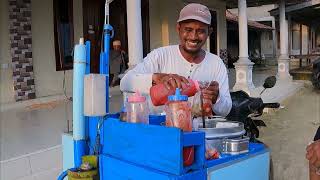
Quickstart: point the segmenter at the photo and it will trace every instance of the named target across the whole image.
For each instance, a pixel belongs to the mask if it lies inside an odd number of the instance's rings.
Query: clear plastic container
[[[149,110],[148,105],[146,99],[146,97],[139,94],[141,93],[138,92],[133,95],[128,97],[128,101],[126,103],[127,118],[126,120],[127,122],[136,123],[142,123],[149,124]]]
[[[192,130],[191,104],[188,101],[188,96],[180,94],[180,91],[177,87],[175,95],[172,95],[168,97],[168,101],[165,107],[166,115],[166,126],[170,126],[177,127],[181,129],[186,132],[191,132]],[[189,166],[193,163],[194,159],[194,148],[192,147],[187,147],[183,149],[183,152],[184,166]]]

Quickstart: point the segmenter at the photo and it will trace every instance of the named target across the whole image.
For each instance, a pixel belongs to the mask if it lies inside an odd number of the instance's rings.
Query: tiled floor
[[[61,146],[57,146],[43,150],[38,151],[28,154],[7,160],[2,161],[0,162],[1,170],[1,179],[6,180],[27,180],[54,179],[60,174],[62,170],[61,166],[62,162],[62,157]]]
[[[32,180],[55,179],[62,172],[62,160],[61,137],[62,133],[67,131],[69,125],[70,129],[72,129],[72,102],[67,100],[57,100],[45,102],[41,100],[37,103],[28,103],[24,106],[20,104],[17,105],[17,108],[11,107],[4,111],[0,111],[0,162],[1,172],[0,180]],[[114,105],[110,109],[111,113],[117,111],[120,107],[122,103],[122,97],[118,87],[111,90],[111,96],[110,103]]]
[[[72,107],[70,102],[62,102],[53,108],[47,108],[47,107],[31,110],[26,108],[18,109],[14,109],[7,111],[1,113],[1,117],[0,121],[1,125],[1,160],[7,160],[19,156],[31,153],[35,151],[48,148],[62,144],[60,134],[67,130],[67,120],[72,120]]]

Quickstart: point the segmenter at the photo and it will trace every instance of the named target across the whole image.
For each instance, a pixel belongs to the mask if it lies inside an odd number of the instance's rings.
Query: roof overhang
[[[274,4],[278,4],[281,2],[278,0],[247,0],[247,7],[254,7],[263,5]],[[229,9],[233,8],[237,8],[238,6],[238,0],[225,0],[227,8]],[[291,5],[299,3],[309,1],[307,0],[286,0],[286,5]]]
[[[248,27],[252,29],[263,30],[273,30],[273,28],[269,26],[263,24],[255,21],[248,20]],[[227,21],[231,22],[238,23],[238,16],[232,13],[228,10],[226,10],[226,17]]]
[[[314,24],[312,25],[319,24],[320,22],[320,0],[309,0],[308,2],[304,2],[297,4],[296,4],[289,6],[286,7],[286,13],[288,17],[289,15],[291,19],[297,22],[299,22],[303,24]],[[279,10],[280,9],[276,8],[270,11],[269,11],[272,16],[279,16]]]

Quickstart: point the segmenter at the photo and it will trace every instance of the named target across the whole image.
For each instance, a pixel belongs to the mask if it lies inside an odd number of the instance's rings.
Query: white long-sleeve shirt
[[[138,91],[144,94],[149,94],[149,91],[152,85],[152,75],[155,73],[160,73],[177,74],[181,76],[195,80],[202,81],[217,81],[219,84],[219,96],[217,102],[212,106],[213,111],[216,115],[225,116],[229,113],[231,109],[232,103],[229,90],[228,77],[226,68],[222,60],[217,56],[207,51],[204,59],[201,63],[197,64],[188,62],[182,55],[177,44],[156,49],[149,53],[144,59],[144,61],[138,64],[123,77],[121,81],[120,86],[121,91],[126,92],[134,92]],[[193,98],[191,96],[188,100],[192,103]],[[150,105],[153,103],[149,103],[149,107]],[[158,108],[157,106],[152,108]]]

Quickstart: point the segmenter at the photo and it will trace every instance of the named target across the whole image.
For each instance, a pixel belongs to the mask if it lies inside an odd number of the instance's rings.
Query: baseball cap
[[[180,22],[185,20],[194,19],[192,20],[197,20],[206,24],[210,25],[211,23],[211,14],[208,8],[205,6],[201,4],[195,3],[191,3],[187,5],[180,11],[180,13],[179,18],[177,22]]]

